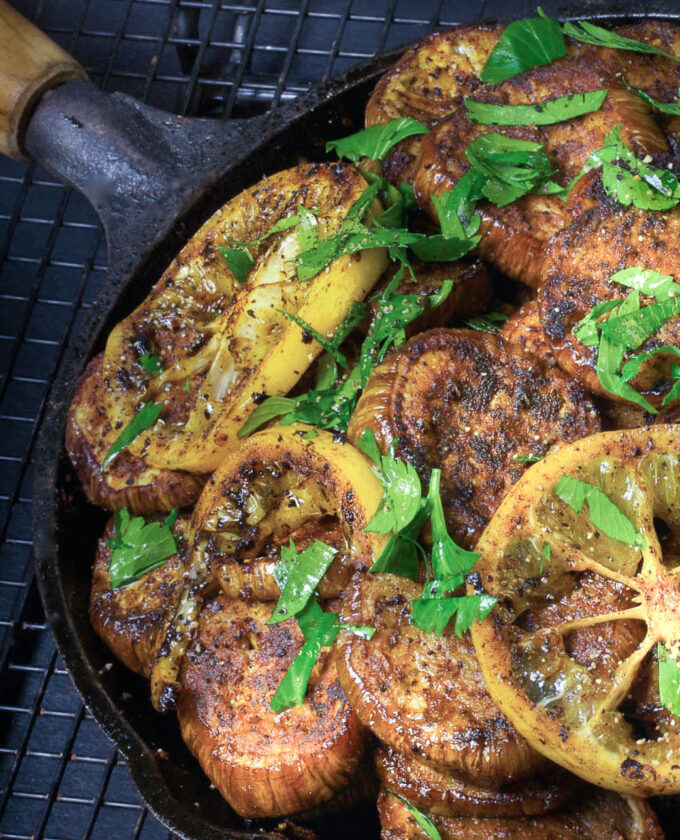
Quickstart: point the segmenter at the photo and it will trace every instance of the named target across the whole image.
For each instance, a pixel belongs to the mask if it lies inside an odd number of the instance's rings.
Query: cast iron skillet
[[[209,783],[183,743],[174,715],[162,716],[151,710],[147,683],[118,663],[92,630],[87,615],[91,563],[107,514],[86,502],[63,450],[65,419],[77,377],[94,354],[100,351],[111,328],[141,301],[172,258],[203,221],[225,201],[266,174],[294,165],[303,157],[310,160],[324,159],[324,142],[362,127],[364,105],[376,79],[403,53],[403,48],[356,67],[326,86],[264,117],[229,123],[183,119],[152,109],[122,94],[105,95],[88,82],[65,54],[66,73],[52,79],[75,78],[49,91],[15,132],[16,150],[32,157],[83,192],[97,209],[106,230],[110,257],[107,281],[82,328],[69,345],[49,397],[48,407],[39,437],[33,501],[34,554],[37,578],[46,616],[71,677],[95,719],[124,755],[136,784],[147,805],[167,827],[188,840],[307,837],[306,831],[289,822],[247,823],[237,818]],[[362,837],[378,837],[379,830],[372,807],[313,825],[322,838],[347,837],[348,828]],[[642,15],[622,1],[617,7],[590,4],[561,10],[565,17],[598,17],[611,24]],[[678,837],[679,805],[668,799],[659,804],[668,838]],[[42,33],[24,31],[25,23],[0,1],[0,25],[20,26],[27,44]],[[673,2],[656,4],[654,15],[680,19]],[[559,7],[548,10],[559,17]]]

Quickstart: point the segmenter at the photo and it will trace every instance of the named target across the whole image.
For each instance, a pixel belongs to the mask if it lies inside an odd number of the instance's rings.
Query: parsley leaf
[[[680,358],[680,348],[672,345],[663,345],[652,350],[635,356],[628,361],[624,366],[622,370],[622,379],[627,382],[636,377],[640,371],[642,364],[650,358],[656,355],[673,355]],[[664,406],[674,401],[680,394],[680,382],[676,382],[665,396],[662,402]],[[680,366],[674,363],[671,367],[671,374],[676,381],[680,372]]]
[[[668,652],[663,644],[657,642],[657,648],[659,675],[658,674],[659,695],[661,703],[675,715],[680,717],[680,664],[675,656]]]
[[[187,377],[182,387],[182,390],[187,393],[191,391],[191,387],[189,379]]]
[[[677,176],[667,169],[661,169],[636,157],[620,138],[621,124],[619,123],[608,135],[602,148],[593,152],[579,172],[566,187],[559,192],[560,198],[565,199],[575,184],[588,172],[597,167],[602,167],[601,180],[606,193],[613,196],[621,205],[659,211],[667,210],[676,206],[680,200],[680,187]]]
[[[307,334],[321,345],[324,350],[339,364],[347,370],[347,360],[343,353],[341,353],[335,344],[334,340],[327,339],[303,319],[296,314],[287,312],[278,308],[278,312],[294,322],[302,329],[303,333]]]
[[[162,362],[158,356],[147,353],[138,357],[137,361],[146,372],[153,376],[156,376],[163,372],[164,368]]]
[[[499,311],[494,311],[481,316],[465,320],[462,323],[475,330],[490,333],[498,333],[508,319],[508,315]]]
[[[365,531],[383,534],[400,531],[412,521],[419,511],[422,494],[420,480],[417,473],[411,464],[394,457],[395,440],[392,445],[390,454],[385,456],[381,455],[379,465],[374,471],[383,488],[383,497],[380,506],[366,527]]]
[[[513,459],[514,460],[519,463],[527,463],[531,464],[536,463],[542,460],[542,456],[532,454],[526,455],[515,455]]]
[[[314,247],[318,242],[318,220],[316,214],[300,204],[298,211],[299,222],[296,234],[299,247],[301,251]]]
[[[648,547],[644,537],[630,520],[611,500],[600,488],[570,476],[565,475],[560,478],[554,489],[555,494],[571,508],[577,514],[581,512],[584,502],[588,503],[590,519],[595,527],[612,538],[634,547],[644,549]]]
[[[155,403],[149,400],[141,410],[136,415],[128,425],[123,429],[118,437],[106,454],[97,472],[101,474],[123,450],[127,448],[132,441],[140,434],[147,429],[154,425],[163,409],[163,403]]]
[[[389,573],[414,580],[418,580],[418,561],[419,553],[424,556],[425,552],[418,540],[419,535],[429,515],[429,508],[423,499],[416,515],[410,523],[398,533],[391,535],[379,557],[370,569],[371,573]]]
[[[401,795],[396,793],[392,794],[405,805],[418,824],[425,832],[430,840],[442,840],[440,833],[431,819],[420,811],[411,803]]]
[[[590,312],[573,327],[573,331],[578,341],[586,346],[596,346],[599,341],[600,325],[597,320],[598,318],[614,309],[622,303],[622,299],[618,299],[610,301],[605,301],[595,305]]]
[[[146,523],[142,516],[132,519],[127,509],[123,508],[116,513],[114,520],[114,536],[108,540],[111,556],[109,562],[110,586],[115,589],[133,582],[148,572],[160,566],[178,551],[172,531],[177,518],[178,510],[174,509],[163,523],[154,522]]]
[[[516,126],[531,125],[549,125],[558,123],[594,112],[600,109],[608,93],[608,89],[600,89],[584,93],[568,95],[530,105],[510,105],[485,103],[469,99],[464,100],[469,117],[472,121],[488,125]]]
[[[254,410],[240,429],[237,434],[239,438],[246,437],[255,431],[261,426],[273,419],[285,414],[294,408],[296,404],[296,398],[273,396],[266,399]]]
[[[480,74],[481,81],[492,84],[504,81],[534,67],[547,64],[566,55],[566,49],[560,25],[557,20],[543,16],[515,21],[507,26],[486,62]]]
[[[490,612],[497,601],[495,597],[484,594],[478,594],[467,596],[449,596],[450,593],[462,585],[464,578],[460,575],[446,580],[432,580],[425,585],[422,596],[413,601],[411,620],[415,626],[427,633],[435,633],[438,637],[444,632],[451,618],[455,616],[454,632],[460,638],[472,625],[475,619],[481,622]]]
[[[680,313],[680,298],[670,298],[662,302],[650,305],[631,312],[611,317],[600,326],[602,335],[626,349],[636,349],[658,331],[667,321]]]
[[[665,114],[673,116],[680,116],[680,87],[678,90],[678,102],[672,103],[665,103],[657,100],[642,90],[633,87],[627,83],[625,79],[623,79],[624,84],[652,107]]]
[[[274,624],[287,620],[301,612],[313,596],[320,581],[332,562],[338,550],[318,540],[298,554],[292,541],[289,550],[295,554],[293,565],[288,574],[278,602],[268,622]]]
[[[463,575],[471,571],[481,554],[465,550],[457,545],[448,533],[445,521],[440,491],[441,470],[435,467],[431,474],[427,498],[429,506],[432,535],[432,563],[435,578],[441,580],[452,578],[458,575]]]
[[[224,257],[231,272],[238,283],[244,284],[250,272],[253,262],[253,257],[250,250],[246,246],[242,246],[231,248],[220,246],[219,249]]]
[[[300,651],[284,676],[270,703],[272,710],[277,714],[288,708],[301,705],[304,701],[310,676],[323,647],[329,647],[334,643],[339,633],[337,622],[338,617],[336,613],[324,612],[319,608],[320,615],[313,621],[305,634],[305,641]]]
[[[377,443],[374,432],[370,429],[363,429],[356,442],[358,448],[377,465],[379,465],[381,460],[382,455]]]
[[[304,701],[310,676],[323,647],[331,647],[341,630],[346,630],[369,640],[375,632],[375,628],[359,625],[347,625],[340,622],[338,614],[333,612],[324,612],[317,602],[311,600],[298,615],[297,620],[305,639],[303,646],[284,676],[270,703],[271,708],[277,714],[289,708],[301,705]]]
[[[408,137],[429,133],[429,128],[424,124],[409,117],[400,117],[385,124],[372,126],[347,137],[326,143],[326,153],[334,150],[339,157],[348,159],[354,163],[364,156],[377,161],[382,161],[393,147]]]
[[[504,206],[529,193],[544,187],[554,171],[549,157],[540,150],[544,147],[540,143],[515,139],[493,132],[489,132],[473,139],[466,149],[465,154],[473,168],[484,175],[485,179],[480,188],[482,196],[498,206]]]
[[[678,57],[663,51],[649,44],[614,33],[588,21],[578,21],[576,22],[567,22],[562,25],[563,33],[574,40],[592,45],[649,54],[659,55],[674,61],[680,61]]]
[[[610,276],[610,280],[639,291],[646,295],[650,296],[661,302],[680,295],[680,286],[674,282],[672,276],[662,274],[652,269],[643,269],[639,267],[631,267],[617,272]]]

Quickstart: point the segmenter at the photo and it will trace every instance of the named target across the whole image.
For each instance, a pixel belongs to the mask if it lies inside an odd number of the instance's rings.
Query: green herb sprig
[[[657,409],[628,383],[639,374],[643,363],[657,354],[680,356],[680,350],[670,345],[664,345],[647,352],[634,355],[621,369],[626,352],[636,349],[655,334],[666,322],[680,314],[680,287],[670,275],[664,275],[654,270],[632,267],[615,272],[609,280],[634,290],[624,299],[616,299],[599,303],[574,327],[575,338],[586,346],[597,346],[596,370],[600,383],[607,391],[639,406],[651,414],[658,414]],[[666,406],[680,396],[680,388],[676,381],[664,397],[662,404]],[[641,293],[653,298],[658,302],[643,307],[640,302]],[[678,380],[672,368],[673,379]]]
[[[427,496],[423,498],[420,480],[414,469],[408,464],[394,457],[394,441],[388,455],[381,455],[372,430],[364,429],[357,442],[358,447],[375,462],[374,471],[384,487],[383,502],[366,529],[384,533],[393,532],[380,556],[370,569],[374,573],[389,573],[418,580],[418,554],[425,556],[425,550],[417,541],[423,526],[429,518],[432,537],[431,560],[432,569],[421,596],[413,601],[411,619],[414,625],[425,632],[440,635],[455,615],[454,632],[460,636],[469,629],[475,619],[481,621],[490,612],[497,599],[485,594],[450,596],[454,591],[463,585],[466,576],[473,568],[480,555],[462,548],[450,537],[446,526],[440,492],[441,469],[432,470]],[[398,506],[399,515],[393,514]]]
[[[152,570],[160,566],[178,551],[173,532],[178,513],[177,509],[173,510],[163,523],[153,522],[147,523],[142,516],[131,518],[129,511],[124,508],[116,513],[114,520],[114,536],[108,540],[108,545],[111,550],[109,569],[111,587],[115,589],[133,582]]]
[[[667,708],[675,715],[680,717],[680,664],[677,658],[667,651],[663,644],[657,643],[658,666],[659,672],[658,677],[659,695],[662,705]]]
[[[484,103],[470,99],[464,100],[468,115],[472,121],[487,125],[518,126],[535,125],[539,126],[556,124],[594,112],[600,109],[608,93],[606,88],[588,92],[563,96],[533,104],[521,104],[515,105]]]
[[[150,399],[121,432],[106,454],[98,470],[99,475],[111,464],[120,453],[124,450],[144,431],[154,425],[163,410],[163,403],[154,403]]]
[[[316,587],[336,553],[335,549],[322,542],[317,542],[299,554],[291,540],[290,546],[282,546],[280,562],[276,566],[274,573],[282,594],[268,624],[275,624],[295,618],[305,639],[300,651],[288,669],[270,703],[272,710],[279,713],[289,708],[301,705],[304,701],[310,676],[323,648],[330,647],[343,629],[368,639],[374,634],[375,628],[362,625],[347,625],[341,622],[337,613],[324,611],[314,597]]]
[[[138,357],[137,361],[144,370],[152,376],[156,376],[163,372],[164,368],[162,362],[158,356],[147,353]]]
[[[506,27],[479,75],[482,81],[492,84],[504,81],[537,66],[546,65],[566,55],[565,35],[579,42],[602,47],[656,55],[675,61],[680,59],[649,44],[611,32],[589,21],[568,22],[561,24],[555,19],[548,16],[538,7],[538,17],[515,21]]]
[[[590,519],[595,527],[613,539],[641,549],[647,549],[648,545],[646,540],[633,523],[601,489],[584,481],[565,475],[560,478],[554,489],[555,494],[571,508],[578,515],[587,501]]]
[[[326,143],[326,152],[335,151],[338,156],[356,162],[363,158],[368,158],[377,161],[382,161],[396,144],[409,137],[429,133],[429,129],[425,124],[409,117],[401,117],[384,124],[372,126],[347,137]]]

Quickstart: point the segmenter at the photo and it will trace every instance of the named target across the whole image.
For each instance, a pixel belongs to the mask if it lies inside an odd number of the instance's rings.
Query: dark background
[[[129,778],[125,764],[84,708],[54,648],[32,579],[30,526],[33,447],[51,381],[70,335],[78,330],[79,317],[96,298],[106,276],[107,249],[100,225],[88,203],[39,167],[0,159],[0,837],[9,838],[49,837],[55,840],[169,838],[168,832],[145,809]],[[446,25],[488,17],[524,16],[533,5],[521,0],[449,2],[441,0],[245,0],[241,3],[197,0],[11,0],[13,5],[33,20],[81,62],[93,80],[108,91],[123,91],[174,113],[241,119],[278,105],[361,60]],[[604,4],[590,3],[587,7],[596,11]]]

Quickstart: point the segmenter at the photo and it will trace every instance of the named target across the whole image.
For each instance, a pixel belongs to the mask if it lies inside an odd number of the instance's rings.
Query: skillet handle
[[[41,96],[48,90],[73,79],[86,78],[85,70],[66,52],[4,1],[0,0],[0,152],[17,159],[24,157],[24,142],[26,126]]]

